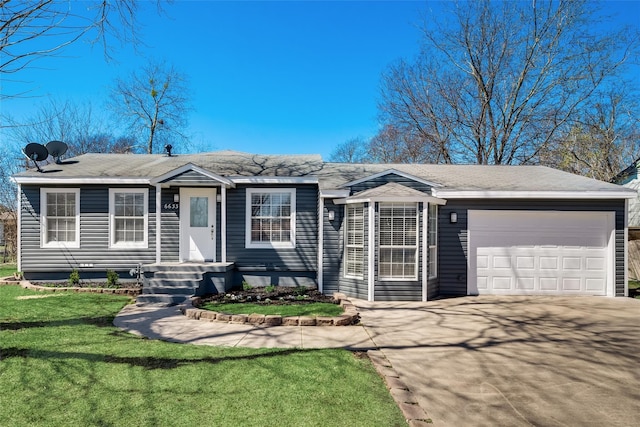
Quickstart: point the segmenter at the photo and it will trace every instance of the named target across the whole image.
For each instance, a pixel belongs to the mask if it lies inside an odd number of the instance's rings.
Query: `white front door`
[[[180,246],[180,260],[184,262],[190,261],[203,262],[215,262],[216,237],[215,220],[216,188],[180,188],[180,233],[181,237]]]

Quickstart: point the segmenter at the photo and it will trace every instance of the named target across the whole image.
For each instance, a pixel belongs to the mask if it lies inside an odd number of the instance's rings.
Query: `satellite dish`
[[[54,141],[47,142],[46,148],[51,156],[56,159],[56,163],[61,164],[60,157],[65,154],[68,149],[68,145],[61,141]]]
[[[37,168],[39,172],[42,172],[37,162],[40,161],[46,160],[49,154],[48,150],[44,145],[36,143],[30,143],[26,145],[23,151],[26,156],[33,161]]]

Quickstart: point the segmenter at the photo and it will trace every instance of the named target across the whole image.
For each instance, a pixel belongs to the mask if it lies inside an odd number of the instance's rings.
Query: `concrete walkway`
[[[115,318],[114,325],[126,331],[142,336],[171,342],[236,347],[261,348],[265,347],[280,348],[343,348],[351,350],[367,350],[375,347],[364,327],[360,326],[285,326],[263,327],[244,324],[234,324],[202,321],[190,319],[183,315],[177,307],[160,307],[127,305]]]

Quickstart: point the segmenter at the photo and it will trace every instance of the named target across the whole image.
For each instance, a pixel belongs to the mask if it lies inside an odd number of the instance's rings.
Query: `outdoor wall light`
[[[450,215],[450,223],[454,224],[457,223],[457,212],[451,212]]]
[[[216,200],[217,202],[221,202],[222,198],[221,194],[217,194],[216,196]]]
[[[174,203],[178,203],[179,201],[179,194],[177,193],[173,195],[173,199]]]
[[[333,221],[335,218],[335,212],[333,211],[328,211],[328,219],[329,221]]]

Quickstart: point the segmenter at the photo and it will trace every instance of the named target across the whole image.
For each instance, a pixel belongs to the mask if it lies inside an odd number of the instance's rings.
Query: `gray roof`
[[[218,175],[229,178],[245,176],[284,177],[316,177],[322,190],[339,189],[346,183],[393,170],[427,181],[439,184],[439,191],[461,191],[604,192],[634,192],[620,186],[541,166],[442,165],[428,164],[356,164],[323,162],[319,155],[261,155],[230,151],[168,156],[161,154],[144,155],[124,154],[85,154],[65,161],[61,164],[52,163],[42,167],[44,174],[33,169],[13,175],[19,183],[22,178],[46,179],[51,178],[75,180],[86,178],[156,178],[190,163]]]

